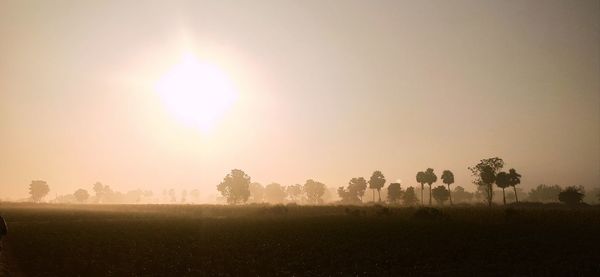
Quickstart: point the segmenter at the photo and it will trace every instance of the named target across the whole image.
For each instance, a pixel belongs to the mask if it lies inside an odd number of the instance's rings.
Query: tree
[[[286,191],[284,187],[277,183],[271,183],[265,187],[264,193],[265,199],[267,202],[274,203],[282,203],[284,202],[287,195]]]
[[[97,182],[93,185],[93,189],[95,193],[96,198],[96,202],[100,203],[103,199],[104,197],[105,187],[102,183],[98,182]]]
[[[569,186],[559,193],[558,197],[559,201],[564,203],[568,205],[576,205],[581,203],[583,198],[585,194],[583,187]]]
[[[417,199],[414,187],[410,186],[412,187],[408,187],[402,196],[403,204],[409,206],[415,205],[418,203],[418,199]]]
[[[506,200],[505,189],[509,187],[510,185],[510,176],[508,173],[504,172],[499,172],[496,177],[496,184],[498,187],[502,189],[503,197],[503,204],[506,205]]]
[[[436,182],[437,180],[437,176],[432,168],[428,168],[425,172],[425,180],[426,182],[429,186],[429,204],[431,207],[432,203],[432,184]]]
[[[521,180],[520,180],[522,176],[518,173],[516,171],[513,167],[509,171],[509,186],[512,186],[514,190],[515,198],[516,203],[518,203],[518,196],[516,186],[517,185],[521,183]]]
[[[381,196],[380,191],[383,187],[386,181],[384,176],[381,171],[374,171],[368,183],[369,183],[369,188],[373,190],[373,203],[374,201],[374,194],[375,190],[377,190],[379,197],[379,202],[381,202]]]
[[[250,195],[249,185],[251,182],[251,178],[244,171],[237,169],[233,169],[230,173],[226,175],[221,183],[217,187],[217,189],[226,199],[229,204],[234,204],[243,203],[247,201]]]
[[[258,203],[262,203],[264,200],[264,192],[265,188],[261,184],[257,182],[254,182],[249,184],[250,198],[249,202]]]
[[[341,186],[342,187],[338,187],[337,192],[338,196],[341,198],[341,203],[348,204],[356,204],[360,203],[360,200],[355,193],[353,193],[348,187],[348,189]]]
[[[48,185],[47,185],[46,181],[40,180],[33,180],[29,186],[29,192],[31,196],[31,198],[34,202],[38,202],[49,193],[50,190]]]
[[[497,172],[499,172],[504,167],[504,162],[501,158],[493,157],[494,158],[483,159],[476,165],[472,167],[468,167],[472,174],[475,179],[473,183],[479,186],[484,186],[487,188],[486,193],[486,197],[489,205],[491,208],[493,197],[493,185],[495,181]]]
[[[556,185],[551,186],[542,184],[531,190],[528,194],[529,201],[536,202],[558,202],[558,196],[562,190],[560,186]]]
[[[446,189],[447,188],[442,185],[440,185],[433,189],[433,196],[438,204],[441,205],[443,205],[445,201],[446,201],[449,199],[450,195],[450,191]]]
[[[367,181],[362,177],[358,177],[356,178],[352,178],[349,182],[349,184],[348,189],[356,193],[360,200],[360,202],[362,202],[362,198],[364,195],[367,188]]]
[[[474,194],[470,192],[468,192],[461,186],[456,186],[452,194],[454,195],[455,202],[457,203],[464,202],[468,202],[472,200],[474,196]]]
[[[391,183],[388,187],[388,195],[387,193],[388,201],[391,203],[396,203],[400,200],[402,196],[402,192],[401,185],[400,183]]]
[[[421,171],[417,173],[416,177],[416,181],[421,184],[421,205],[425,204],[424,203],[423,196],[424,184],[426,183],[426,179],[425,172]]]
[[[448,188],[448,191],[451,191],[450,186],[450,185],[454,183],[454,173],[449,170],[444,170],[442,174],[441,179],[442,179],[444,184],[447,184]],[[450,198],[449,198],[451,206],[453,204],[452,200],[452,196],[450,193]]]
[[[296,185],[291,185],[286,187],[286,192],[289,197],[291,201],[295,203],[301,200],[301,197],[303,193],[303,189],[301,185],[299,184],[294,184]]]
[[[87,190],[83,189],[79,189],[74,192],[74,196],[78,202],[84,202],[89,198],[89,194]]]
[[[323,203],[321,198],[325,193],[326,188],[324,184],[317,181],[315,181],[311,179],[307,180],[304,186],[304,191],[306,194],[308,203],[317,204]]]

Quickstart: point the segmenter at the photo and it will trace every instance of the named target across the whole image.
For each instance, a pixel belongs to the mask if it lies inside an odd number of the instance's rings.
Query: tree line
[[[417,172],[415,176],[416,183],[420,185],[420,189],[410,186],[403,190],[401,183],[391,182],[386,189],[386,199],[382,200],[381,195],[387,181],[383,173],[377,170],[372,173],[368,180],[363,177],[352,177],[346,185],[338,187],[336,192],[340,199],[339,204],[362,204],[367,190],[371,189],[371,202],[411,205],[425,205],[425,198],[428,198],[428,205],[432,207],[434,199],[437,205],[443,205],[448,202],[452,205],[456,202],[471,202],[478,199],[483,200],[491,207],[495,195],[501,193],[503,205],[507,203],[507,189],[509,189],[508,199],[518,203],[520,196],[531,202],[562,202],[568,204],[581,203],[586,195],[583,186],[571,186],[564,188],[557,185],[539,185],[526,195],[517,187],[521,182],[522,175],[513,168],[503,172],[505,162],[499,157],[484,159],[475,165],[467,168],[471,171],[477,190],[469,193],[461,186],[451,187],[455,182],[454,172],[444,169],[439,179],[443,185],[434,186],[438,181],[438,177],[434,169],[430,168]],[[217,186],[217,190],[228,204],[257,203],[276,203],[323,204],[328,188],[321,182],[310,179],[303,183],[285,186],[278,183],[271,183],[265,186],[256,182],[252,182],[250,176],[240,169],[232,169]],[[84,189],[78,189],[72,194],[57,197],[53,202],[70,203],[155,203],[160,196],[154,196],[152,191],[139,189],[122,193],[98,182],[93,185],[93,195]],[[173,189],[162,191],[162,203],[183,203],[198,202],[200,195],[199,190],[183,190],[178,193]],[[33,180],[29,186],[30,201],[39,203],[51,190],[44,180]],[[589,201],[600,201],[600,187],[591,192]],[[426,190],[426,184],[428,197],[424,195]]]

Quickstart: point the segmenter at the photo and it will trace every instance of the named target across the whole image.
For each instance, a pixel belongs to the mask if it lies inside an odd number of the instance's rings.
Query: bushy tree
[[[261,184],[257,182],[254,182],[249,184],[249,188],[250,194],[249,201],[255,203],[262,203],[264,200],[264,192],[265,188]]]
[[[374,193],[376,189],[377,190],[379,198],[379,202],[381,202],[381,196],[380,192],[382,188],[383,188],[386,181],[386,180],[384,176],[381,171],[374,171],[368,183],[369,184],[369,188],[373,190],[373,202],[375,201],[374,197]]]
[[[417,199],[414,187],[410,186],[412,187],[408,187],[402,196],[403,204],[408,206],[412,206],[417,204],[418,203],[418,199]]]
[[[585,194],[583,187],[569,186],[559,193],[558,197],[559,201],[564,203],[568,205],[573,205],[580,204]]]
[[[496,184],[498,187],[502,189],[503,197],[503,204],[506,205],[506,200],[505,189],[509,187],[510,185],[510,176],[508,173],[504,172],[499,172],[496,177]]]
[[[465,190],[462,186],[456,186],[453,192],[451,193],[454,195],[454,199],[456,203],[465,202],[469,202],[473,200],[474,194]]]
[[[46,181],[40,180],[33,180],[29,186],[29,192],[31,196],[31,198],[35,203],[40,202],[42,198],[46,196],[48,194],[50,190],[48,185]]]
[[[447,201],[448,200],[450,196],[450,192],[442,185],[440,185],[433,189],[433,196],[436,201],[439,205],[443,205],[445,201]]]
[[[392,183],[387,187],[388,193],[387,192],[388,201],[391,203],[396,203],[401,200],[402,194],[401,184],[399,183]]]
[[[74,196],[78,202],[84,202],[89,198],[89,194],[87,190],[83,189],[79,189],[74,192]]]
[[[364,195],[367,188],[367,181],[362,177],[355,177],[357,178],[352,178],[349,182],[348,186],[348,190],[351,191],[356,194],[356,195],[360,200],[360,202],[362,202],[362,198]]]
[[[431,207],[432,203],[432,183],[433,185],[436,181],[437,183],[437,176],[434,172],[434,169],[430,168],[428,168],[425,172],[425,180],[428,185],[429,185],[429,204]]]
[[[244,171],[237,169],[233,169],[230,173],[226,175],[221,183],[217,187],[217,189],[226,199],[229,204],[234,204],[243,203],[247,201],[250,195],[249,185],[251,182],[251,178]]]
[[[312,204],[321,204],[322,202],[322,196],[325,194],[326,188],[324,184],[317,181],[315,181],[311,179],[307,180],[304,186],[304,192],[306,193],[307,201]]]
[[[536,202],[558,202],[558,196],[562,190],[560,186],[556,185],[551,186],[542,184],[531,190],[528,194],[529,201]]]
[[[284,187],[277,183],[272,183],[268,185],[265,188],[264,192],[265,200],[271,203],[282,203],[286,200],[287,195],[286,191]]]
[[[491,207],[493,199],[493,185],[496,179],[496,174],[504,167],[504,161],[500,158],[494,157],[490,158],[481,160],[478,164],[472,167],[467,167],[471,172],[474,179],[473,183],[479,186],[486,186],[486,196],[488,204]]]
[[[441,179],[444,181],[442,182],[448,186],[448,189],[449,193],[451,191],[450,186],[452,184],[455,182],[453,172],[449,170],[444,170],[442,174]],[[449,198],[451,206],[453,204],[452,200],[452,196],[450,193],[450,198]]]
[[[291,201],[295,203],[300,201],[303,193],[303,190],[302,185],[298,184],[294,184],[296,185],[291,185],[286,187],[286,192],[289,197]]]

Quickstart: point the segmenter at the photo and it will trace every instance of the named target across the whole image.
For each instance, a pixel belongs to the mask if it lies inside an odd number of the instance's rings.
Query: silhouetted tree
[[[446,189],[443,185],[440,185],[433,189],[433,196],[436,201],[439,205],[443,205],[445,201],[446,201],[449,199],[450,195],[450,191]]]
[[[536,202],[558,202],[558,196],[562,190],[560,186],[556,185],[550,186],[542,184],[531,190],[528,194],[529,201]]]
[[[425,180],[426,182],[429,186],[429,204],[431,207],[432,203],[432,183],[433,185],[436,181],[437,183],[437,176],[432,168],[428,168],[425,172]]]
[[[384,175],[380,172],[382,171],[374,171],[368,183],[369,183],[369,188],[373,190],[373,203],[374,201],[374,194],[375,190],[377,190],[379,197],[379,202],[381,202],[381,196],[380,191],[383,187],[386,181]]]
[[[504,167],[504,162],[501,158],[495,157],[493,158],[485,159],[481,160],[478,164],[472,167],[468,167],[475,179],[473,183],[479,186],[484,186],[488,189],[486,190],[487,196],[488,205],[491,207],[493,199],[493,185],[496,179],[496,174]]]
[[[300,201],[303,193],[303,190],[302,185],[298,184],[294,184],[296,185],[291,185],[286,187],[286,192],[292,202],[296,203],[296,202]]]
[[[74,196],[78,202],[84,202],[89,198],[89,194],[87,190],[83,189],[79,189],[74,192]]]
[[[98,182],[97,182],[93,185],[93,189],[95,193],[96,198],[96,202],[100,203],[103,199],[105,194],[105,187],[102,183]]]
[[[421,171],[419,172],[418,172],[416,176],[416,180],[421,186],[421,205],[424,205],[423,195],[424,185],[426,182],[427,184],[425,172]]]
[[[449,170],[444,170],[442,174],[441,179],[444,181],[442,182],[448,186],[448,191],[450,192],[451,190],[450,185],[454,183],[454,174]],[[452,200],[452,196],[450,193],[450,198],[449,198],[451,206],[453,204]]]
[[[348,204],[356,204],[360,203],[360,200],[355,193],[351,192],[350,189],[347,189],[342,186],[337,188],[337,193],[338,195],[341,199],[341,203]]]
[[[517,173],[515,169],[511,168],[509,171],[509,186],[512,186],[514,190],[516,204],[517,203],[519,202],[518,197],[516,186],[516,185],[520,184],[521,180],[520,180],[522,176],[518,173]]]
[[[463,202],[467,202],[472,200],[474,196],[473,193],[469,192],[468,192],[461,186],[456,186],[453,192],[455,201],[457,203]]]
[[[265,200],[271,203],[282,203],[284,202],[287,195],[284,187],[277,183],[271,183],[265,187],[264,194]]]
[[[315,181],[311,179],[310,179],[308,180],[307,180],[304,186],[304,192],[306,193],[307,201],[312,204],[318,204],[322,203],[322,201],[321,197],[325,194],[326,188],[324,184],[317,181]]]
[[[412,187],[408,187],[402,196],[403,204],[409,206],[416,205],[418,201],[418,199],[417,199],[414,187],[410,186]]]
[[[559,193],[558,197],[559,201],[560,201],[568,205],[573,205],[580,204],[585,194],[583,187],[569,186]]]
[[[48,185],[47,185],[46,181],[40,180],[33,180],[29,186],[29,192],[31,196],[31,199],[35,202],[40,202],[42,198],[46,196],[50,190]]]
[[[229,204],[233,204],[242,203],[247,201],[250,195],[249,185],[251,182],[251,178],[244,171],[237,169],[233,169],[230,174],[226,175],[221,183],[217,187],[217,189],[226,199]]]
[[[352,193],[355,193],[360,200],[360,202],[362,202],[362,198],[364,195],[367,188],[367,181],[362,177],[358,177],[356,178],[352,178],[349,182],[348,190],[352,191]]]
[[[503,204],[506,205],[506,200],[505,189],[509,187],[510,185],[510,176],[508,173],[504,172],[499,172],[496,176],[496,185],[500,188],[502,189],[503,197]]]
[[[251,202],[258,203],[262,203],[264,200],[264,192],[265,188],[261,184],[257,182],[254,182],[249,184],[249,188],[250,194],[249,201]]]
[[[401,184],[399,183],[391,183],[388,187],[388,194],[387,192],[388,201],[391,203],[396,203],[399,201],[400,201],[402,194]]]

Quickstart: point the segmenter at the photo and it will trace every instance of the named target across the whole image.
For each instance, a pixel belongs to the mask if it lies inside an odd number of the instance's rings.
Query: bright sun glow
[[[165,106],[177,119],[186,124],[197,127],[202,131],[209,131],[217,122],[229,109],[235,101],[237,97],[237,93],[232,82],[229,78],[220,68],[213,64],[198,59],[195,55],[189,53],[184,55],[180,63],[174,66],[159,79],[155,86],[155,88]]]

